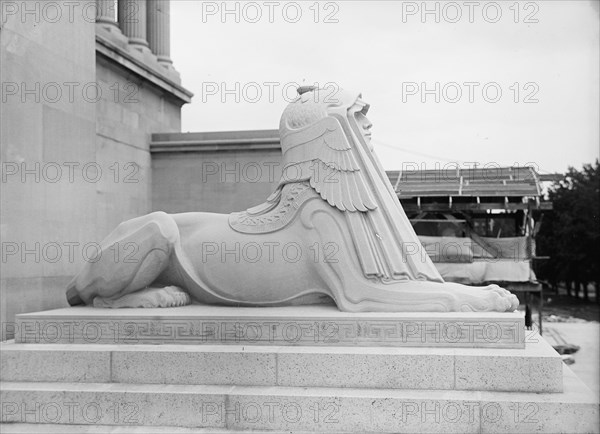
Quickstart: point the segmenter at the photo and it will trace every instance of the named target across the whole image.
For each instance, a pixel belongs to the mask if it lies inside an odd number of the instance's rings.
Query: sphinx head
[[[281,117],[279,128],[282,150],[284,154],[294,140],[289,140],[292,136],[310,126],[328,117],[335,117],[340,123],[350,143],[358,143],[372,151],[370,129],[372,125],[366,116],[370,106],[363,101],[361,93],[354,93],[338,88],[334,93],[329,89],[320,89],[313,87],[302,87],[298,89],[299,96],[287,106]]]
[[[327,201],[341,210],[351,210],[365,211],[377,207],[375,201],[369,191],[382,185],[375,186],[376,182],[389,183],[371,145],[371,136],[370,129],[372,125],[366,116],[370,105],[362,101],[361,94],[338,90],[334,95],[323,89],[301,88],[297,99],[288,105],[281,118],[279,131],[282,151],[282,176],[279,187],[287,183],[309,181],[311,186]],[[384,185],[385,191],[392,188]]]

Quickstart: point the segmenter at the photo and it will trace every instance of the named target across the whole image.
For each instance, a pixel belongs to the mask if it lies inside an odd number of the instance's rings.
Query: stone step
[[[3,434],[37,434],[41,433],[50,434],[109,434],[181,434],[209,434],[255,432],[255,431],[206,428],[187,428],[168,426],[159,426],[155,427],[145,426],[111,425],[74,425],[56,424],[16,423],[6,424],[0,423],[0,432]]]
[[[599,412],[597,397],[564,365],[563,379],[565,387],[563,393],[540,393],[473,391],[371,389],[311,387],[281,387],[193,385],[73,383],[39,383],[5,382],[0,383],[2,423],[27,423],[93,425],[165,426],[250,430],[277,430],[331,432],[508,432],[514,433],[545,432],[598,432]]]
[[[142,384],[196,384],[261,386],[381,388],[398,389],[491,390],[501,391],[562,392],[562,360],[547,342],[538,336],[523,349],[506,349],[436,348],[311,347],[208,345],[199,346],[181,345],[113,345],[57,344],[53,345],[0,343],[1,381],[94,382]]]
[[[74,307],[17,315],[15,324],[3,324],[3,335],[14,335],[16,342],[50,344],[64,343],[87,344],[180,344],[205,345],[225,344],[238,345],[313,346],[431,347],[500,348],[524,348],[526,339],[523,316],[519,313],[421,313],[415,312],[393,313],[358,313],[340,312],[334,305],[324,305],[252,308],[191,305],[182,307],[157,309],[99,309],[91,307]]]

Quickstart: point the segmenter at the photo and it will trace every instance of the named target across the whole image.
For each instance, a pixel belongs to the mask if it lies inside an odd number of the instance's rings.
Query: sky
[[[192,103],[183,107],[182,132],[278,129],[280,115],[295,93],[296,84],[318,85],[334,96],[340,87],[361,93],[370,106],[374,147],[386,170],[407,168],[492,167],[511,165],[534,165],[542,173],[565,172],[570,165],[579,168],[585,163],[592,163],[599,155],[600,141],[599,72],[600,64],[599,3],[591,0],[470,2],[352,1],[327,2],[303,1],[211,2],[176,0],[171,3],[171,56],[184,86],[195,94]]]

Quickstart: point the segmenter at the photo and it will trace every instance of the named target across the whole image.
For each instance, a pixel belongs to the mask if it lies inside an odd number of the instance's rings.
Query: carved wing
[[[377,208],[376,201],[370,190],[368,179],[362,171],[355,155],[355,151],[349,143],[339,122],[334,117],[328,117],[300,131],[294,133],[285,138],[288,143],[283,158],[284,163],[282,183],[308,180],[313,188],[331,205],[343,211],[369,211]]]

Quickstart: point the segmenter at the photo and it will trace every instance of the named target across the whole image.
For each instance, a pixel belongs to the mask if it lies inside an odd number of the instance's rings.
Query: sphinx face
[[[371,129],[373,125],[366,116],[370,106],[359,98],[348,111],[348,119],[351,124],[354,131],[358,131],[359,135],[359,140],[361,139],[369,150],[373,153],[373,147],[371,143]]]

